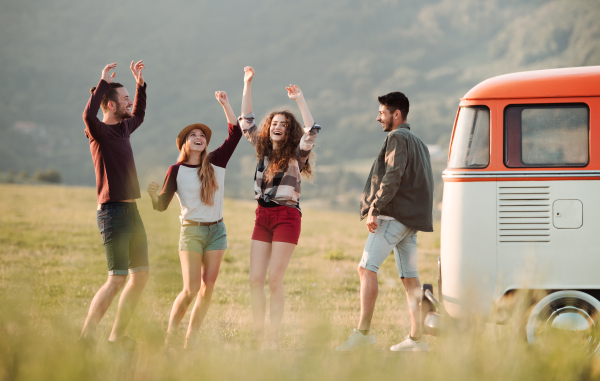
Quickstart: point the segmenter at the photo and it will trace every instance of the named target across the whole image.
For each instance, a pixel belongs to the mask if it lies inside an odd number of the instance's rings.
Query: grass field
[[[77,345],[77,339],[92,297],[107,277],[105,255],[95,220],[95,190],[91,188],[44,186],[0,185],[0,380],[101,380],[122,378],[140,380],[208,379],[213,380],[322,380],[399,379],[404,377],[432,380],[527,379],[580,380],[600,377],[600,365],[575,351],[554,352],[527,346],[513,327],[469,322],[470,329],[459,329],[442,338],[429,338],[430,353],[393,353],[387,350],[409,332],[409,319],[403,288],[391,256],[379,272],[380,291],[372,327],[378,341],[374,348],[342,355],[333,351],[357,324],[359,309],[359,282],[356,268],[368,233],[357,215],[303,209],[302,236],[285,277],[286,303],[279,352],[263,352],[251,349],[252,328],[248,281],[250,235],[253,227],[255,203],[250,201],[225,200],[224,217],[228,232],[228,246],[213,296],[213,302],[200,333],[200,349],[167,356],[162,347],[171,306],[182,286],[177,248],[179,229],[177,200],[164,214],[153,211],[146,195],[137,203],[149,237],[151,279],[127,332],[138,341],[137,353],[127,358],[109,351],[105,344],[116,312],[115,302],[98,327],[98,349],[95,356],[86,356]],[[421,283],[436,283],[439,248],[439,223],[435,233],[419,233],[419,268]],[[182,345],[189,312],[180,327],[179,340]]]

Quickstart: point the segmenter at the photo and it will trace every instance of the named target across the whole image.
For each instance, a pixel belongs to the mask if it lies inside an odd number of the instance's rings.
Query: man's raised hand
[[[140,86],[142,86],[145,82],[143,78],[143,70],[145,67],[141,59],[140,61],[134,64],[134,61],[131,62],[130,67],[131,70],[135,79],[136,79],[136,83]]]
[[[117,64],[118,63],[113,63],[106,65],[104,69],[102,71],[101,79],[107,82],[107,83],[111,83],[113,78],[114,78],[116,73],[114,72],[113,71],[112,76],[109,72],[110,70],[114,70],[116,68]]]
[[[291,84],[287,87],[286,88],[288,92],[288,97],[293,100],[298,100],[303,98],[303,95],[301,89],[297,86]]]
[[[251,82],[254,76],[255,72],[255,71],[252,67],[248,66],[247,65],[244,69],[245,74],[244,75],[244,82]]]
[[[229,104],[229,101],[227,95],[225,91],[216,91],[215,94],[216,99],[217,99],[222,106],[224,106],[227,104]]]

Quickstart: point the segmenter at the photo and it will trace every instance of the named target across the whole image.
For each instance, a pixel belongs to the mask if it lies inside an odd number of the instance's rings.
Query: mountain
[[[89,96],[89,88],[96,85],[105,64],[118,61],[117,79],[133,92],[135,84],[127,66],[131,60],[143,59],[147,67],[144,76],[148,84],[148,107],[144,126],[131,136],[142,189],[149,180],[161,182],[167,167],[176,160],[175,136],[187,123],[204,122],[214,130],[212,148],[225,138],[226,124],[221,108],[214,98],[214,90],[226,90],[236,113],[240,108],[244,65],[253,65],[257,71],[253,86],[253,104],[259,117],[274,107],[287,106],[297,111],[283,88],[291,82],[301,86],[316,121],[323,126],[316,148],[318,169],[314,184],[304,183],[303,199],[323,201],[326,205],[355,210],[366,173],[355,168],[367,168],[386,137],[375,119],[378,105],[376,97],[391,91],[403,91],[411,101],[409,121],[414,131],[428,144],[442,146],[436,165],[438,174],[445,166],[444,157],[460,97],[480,81],[493,76],[517,71],[600,64],[600,4],[597,0],[493,0],[489,1],[459,0],[289,1],[191,1],[79,2],[64,0],[22,0],[3,3],[0,18],[0,159],[0,170],[33,171],[50,167],[59,169],[66,184],[94,185],[94,173],[81,115]],[[252,148],[242,140],[229,165],[226,186],[228,196],[251,199],[254,161]],[[441,181],[438,177],[437,198],[441,197]]]

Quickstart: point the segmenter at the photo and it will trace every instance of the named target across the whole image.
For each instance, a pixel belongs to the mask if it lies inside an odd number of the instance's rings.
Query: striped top
[[[299,201],[301,190],[301,172],[314,146],[319,131],[322,128],[316,123],[311,127],[304,127],[305,133],[301,139],[297,149],[295,158],[290,160],[288,167],[285,171],[278,171],[270,180],[266,181],[264,175],[269,163],[268,156],[264,156],[257,164],[254,180],[255,199],[258,200],[262,198],[265,202],[273,202],[277,204],[296,208],[300,210]],[[259,132],[254,121],[254,112],[239,118],[241,128],[245,136],[255,149],[259,138]]]

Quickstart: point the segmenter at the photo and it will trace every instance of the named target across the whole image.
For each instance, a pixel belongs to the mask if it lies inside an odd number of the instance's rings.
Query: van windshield
[[[448,168],[484,168],[489,165],[490,157],[490,114],[489,109],[485,106],[478,106],[474,107],[460,107],[459,114],[453,138]]]

